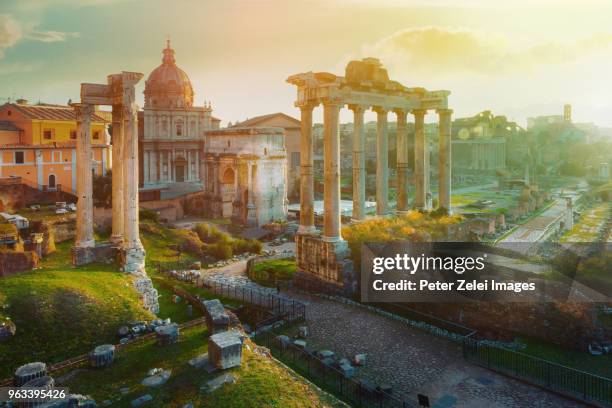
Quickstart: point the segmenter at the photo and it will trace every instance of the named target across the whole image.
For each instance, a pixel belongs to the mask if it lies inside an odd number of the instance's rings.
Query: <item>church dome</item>
[[[166,47],[163,52],[162,64],[152,71],[145,83],[145,107],[152,108],[184,108],[193,106],[193,89],[189,78],[185,72],[176,65],[174,55],[174,51],[170,46],[169,40]]]

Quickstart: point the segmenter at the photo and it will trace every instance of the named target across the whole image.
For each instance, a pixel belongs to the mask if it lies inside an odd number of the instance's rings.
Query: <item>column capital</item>
[[[439,108],[441,109],[437,109],[436,112],[437,113],[440,115],[451,115],[453,112],[453,110],[448,108]]]
[[[318,102],[308,101],[310,102],[300,103],[296,103],[296,108],[297,106],[300,110],[301,111],[311,111],[320,104]]]
[[[344,105],[345,105],[345,102],[342,100],[338,98],[326,98],[322,100],[322,105],[323,103],[324,107],[330,106],[328,107],[336,106],[339,108]]]
[[[415,116],[425,116],[427,113],[427,109],[413,109],[409,112]]]
[[[81,117],[85,117],[85,119],[90,120],[90,115],[94,113],[94,105],[85,103],[71,103],[70,107],[71,105],[75,110],[76,115],[77,113],[77,120]]]
[[[395,108],[397,109],[393,109],[393,113],[395,113],[397,117],[403,116],[404,117],[408,114],[407,110],[400,108]]]
[[[386,108],[381,106],[374,106],[373,108],[372,106],[372,111],[376,112],[378,114],[387,114],[389,111],[390,110]]]
[[[346,106],[356,114],[359,114],[364,113],[367,109],[367,107],[363,105],[355,104],[350,104]]]

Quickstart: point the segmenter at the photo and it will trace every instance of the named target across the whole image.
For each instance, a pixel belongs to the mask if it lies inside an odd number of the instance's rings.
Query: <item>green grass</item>
[[[65,385],[77,392],[89,395],[99,403],[106,400],[112,400],[112,407],[129,407],[132,400],[147,393],[151,394],[154,399],[146,407],[181,407],[185,404],[190,403],[197,407],[310,407],[333,406],[334,401],[321,394],[271,360],[244,348],[242,366],[225,371],[235,376],[238,381],[234,384],[228,384],[210,394],[200,392],[200,387],[222,373],[208,374],[204,371],[195,369],[187,364],[188,360],[207,351],[206,329],[201,326],[182,331],[179,343],[161,348],[152,340],[119,352],[117,359],[111,367],[99,369],[81,369]],[[167,383],[157,388],[145,388],[140,383],[150,368],[172,369],[172,375]],[[253,350],[254,344],[247,340],[248,347]],[[129,388],[128,392],[123,394],[119,391],[123,388]]]
[[[70,242],[57,244],[57,251],[43,261],[40,269],[0,279],[0,304],[4,304],[1,312],[15,322],[17,329],[15,337],[6,342],[0,343],[0,378],[10,377],[17,366],[33,361],[41,360],[48,363],[54,363],[89,351],[99,344],[117,341],[115,335],[117,328],[129,321],[152,318],[151,314],[142,308],[139,297],[133,287],[130,277],[118,271],[114,264],[94,264],[74,269],[70,263]]]
[[[522,338],[518,339],[521,343],[527,344],[527,348],[522,351],[523,353],[535,356],[559,364],[609,378],[612,378],[612,355],[594,356],[584,351],[571,350],[536,339],[530,338]]]
[[[273,287],[276,285],[277,281],[290,281],[297,270],[296,262],[294,258],[290,259],[277,259],[264,261],[256,264],[255,263],[253,280],[258,283],[264,286]]]

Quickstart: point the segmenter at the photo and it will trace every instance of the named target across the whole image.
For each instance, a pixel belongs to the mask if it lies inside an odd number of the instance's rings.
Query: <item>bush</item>
[[[159,218],[158,213],[152,210],[144,208],[140,208],[139,212],[139,216],[141,220],[149,220],[157,222]]]
[[[227,260],[233,256],[233,250],[232,245],[230,241],[219,241],[219,242],[212,244],[205,245],[205,250],[206,254],[215,258],[219,260]]]
[[[236,254],[250,253],[255,254],[260,254],[263,248],[263,244],[257,240],[250,240],[242,239],[238,238],[233,240],[233,252]]]
[[[254,265],[252,280],[265,286],[274,286],[277,281],[287,281],[292,279],[297,269],[296,263],[294,259],[278,259],[274,260],[268,260]]]
[[[230,239],[229,235],[221,231],[215,226],[204,223],[198,223],[192,228],[197,234],[202,242],[209,244],[213,244],[222,240]]]

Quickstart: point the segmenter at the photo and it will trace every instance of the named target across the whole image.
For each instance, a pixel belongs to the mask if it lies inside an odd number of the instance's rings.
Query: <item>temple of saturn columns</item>
[[[365,218],[365,155],[364,112],[370,108],[377,114],[376,173],[376,215],[381,216],[389,214],[387,113],[393,112],[397,118],[397,213],[409,211],[408,194],[408,145],[407,116],[409,112],[414,116],[415,132],[414,146],[415,150],[415,199],[411,207],[421,210],[429,210],[431,206],[428,196],[429,186],[429,158],[423,120],[428,110],[435,110],[439,116],[439,206],[449,211],[451,207],[451,118],[452,110],[448,109],[448,96],[451,91],[428,91],[423,88],[409,88],[389,78],[386,70],[377,59],[367,58],[360,61],[350,61],[346,68],[345,78],[324,72],[310,72],[293,75],[286,80],[297,87],[297,100],[295,104],[301,111],[300,225],[296,239],[296,256],[300,278],[330,285],[331,289],[354,292],[356,288],[355,276],[348,260],[348,246],[341,236],[339,111],[346,105],[354,114],[353,179],[353,219],[357,222]],[[314,200],[312,119],[313,109],[323,104],[324,122],[324,224],[322,233],[315,228],[313,205]]]
[[[75,244],[72,253],[74,265],[81,265],[118,256],[124,271],[135,275],[134,284],[142,296],[145,307],[156,313],[159,309],[158,295],[145,271],[145,253],[139,234],[138,161],[138,108],[135,102],[135,86],[144,75],[140,73],[123,72],[107,76],[107,84],[81,84],[81,102],[74,105],[77,123],[77,225]],[[113,153],[112,176],[112,234],[110,243],[97,245],[94,238],[93,217],[92,156],[90,121],[95,105],[112,105],[112,133]]]

